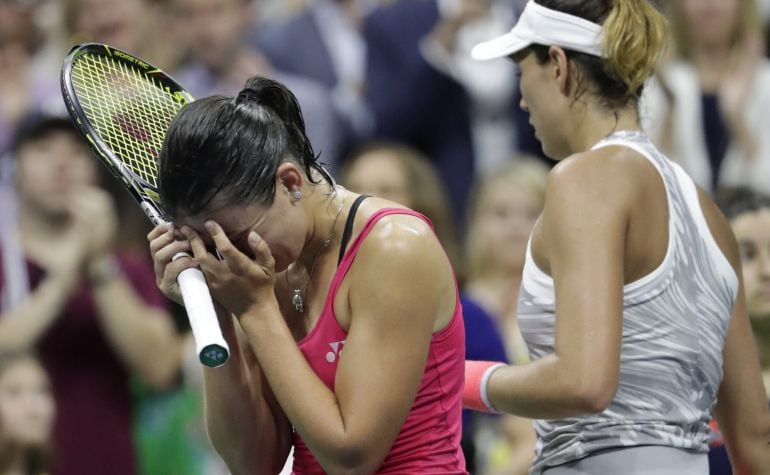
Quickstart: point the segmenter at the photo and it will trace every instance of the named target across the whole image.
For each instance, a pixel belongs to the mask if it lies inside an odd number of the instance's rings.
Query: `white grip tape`
[[[202,363],[211,367],[220,366],[226,362],[229,356],[229,347],[223,336],[218,322],[216,313],[210,293],[203,274],[198,268],[189,268],[182,271],[178,277],[178,282],[196,345],[196,350]],[[174,255],[173,260],[183,257],[188,256],[185,252]]]

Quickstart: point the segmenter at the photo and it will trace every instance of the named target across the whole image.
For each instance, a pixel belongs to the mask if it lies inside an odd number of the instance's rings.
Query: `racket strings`
[[[73,63],[71,76],[73,85],[86,117],[123,165],[136,176],[153,188],[157,188],[157,160],[165,135],[173,118],[187,102],[185,98],[171,94],[152,76],[132,66],[107,56],[92,54],[83,54]]]

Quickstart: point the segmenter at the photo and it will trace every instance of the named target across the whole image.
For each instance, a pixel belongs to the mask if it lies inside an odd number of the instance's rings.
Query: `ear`
[[[550,64],[553,68],[554,78],[557,82],[561,91],[565,95],[569,95],[571,86],[570,81],[570,69],[572,65],[569,61],[565,52],[561,47],[555,46],[551,46],[549,49],[549,54]]]
[[[276,190],[277,192],[282,189],[288,194],[292,196],[295,190],[301,191],[304,184],[304,176],[297,164],[291,161],[285,161],[279,165],[276,174]]]

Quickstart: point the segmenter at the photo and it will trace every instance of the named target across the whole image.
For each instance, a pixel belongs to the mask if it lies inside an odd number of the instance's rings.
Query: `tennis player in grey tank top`
[[[680,167],[661,155],[639,126],[638,100],[665,42],[666,19],[645,0],[530,0],[512,32],[476,46],[472,54],[476,59],[511,58],[521,70],[522,107],[526,110],[547,155],[560,162],[549,175],[545,207],[529,240],[519,297],[518,319],[533,362],[511,367],[490,362],[466,362],[465,400],[470,408],[506,412],[534,419],[538,440],[531,474],[563,475],[572,474],[707,474],[708,422],[716,415],[737,473],[770,473],[770,419],[745,306],[738,251],[730,227],[711,201]]]
[[[618,388],[609,406],[601,413],[556,420],[537,420],[535,426],[538,435],[536,473],[539,468],[576,460],[589,454],[627,446],[668,446],[688,450],[688,452],[647,449],[646,462],[662,462],[663,467],[669,467],[671,457],[681,460],[690,470],[671,473],[704,473],[706,458],[707,445],[711,412],[722,378],[722,351],[739,284],[736,274],[712,238],[700,208],[696,189],[692,181],[680,168],[661,155],[643,134],[638,132],[616,132],[593,147],[622,146],[634,150],[652,163],[664,181],[668,204],[668,249],[662,263],[649,274],[623,287],[622,329]],[[519,325],[533,361],[553,353],[556,310],[553,280],[536,266],[528,245],[518,306]],[[627,466],[627,454],[617,457],[610,452],[591,461],[593,467],[601,460],[606,466],[600,473],[621,473]],[[613,466],[610,460],[618,462],[617,471],[607,471]]]

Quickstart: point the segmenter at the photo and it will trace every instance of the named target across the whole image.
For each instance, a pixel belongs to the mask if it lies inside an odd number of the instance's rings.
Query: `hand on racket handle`
[[[65,59],[61,76],[62,93],[67,110],[96,155],[138,203],[156,226],[166,222],[160,211],[158,188],[158,157],[169,125],[180,109],[194,100],[188,92],[161,70],[142,60],[108,45],[89,43],[74,46]],[[182,271],[177,280],[191,325],[200,360],[205,366],[216,367],[225,363],[229,356],[229,348],[221,333],[212,299],[203,274],[199,269],[190,268]],[[172,259],[177,259],[187,254],[178,253]]]
[[[196,346],[197,353],[202,364],[211,367],[217,367],[222,365],[229,359],[229,347],[223,336],[218,322],[215,308],[203,273],[198,268],[189,268],[184,270],[178,275],[177,282],[180,288],[185,307],[191,326]],[[173,256],[173,260],[183,257],[190,257],[188,253],[181,252]]]

